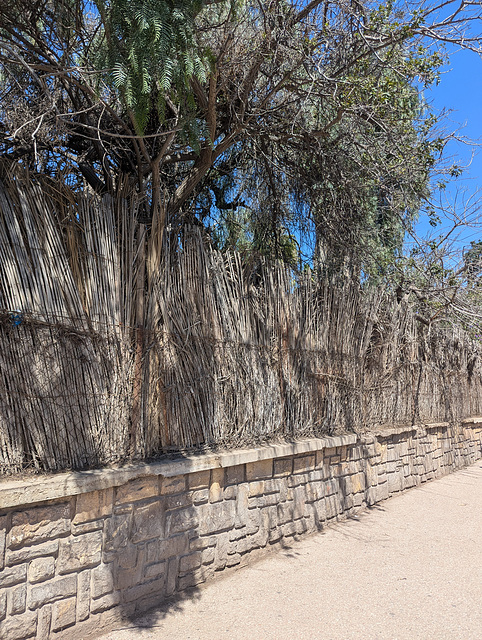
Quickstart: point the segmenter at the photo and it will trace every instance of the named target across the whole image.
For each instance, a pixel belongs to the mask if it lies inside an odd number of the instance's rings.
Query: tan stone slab
[[[313,438],[287,443],[282,443],[248,449],[229,451],[218,454],[203,454],[188,456],[176,461],[163,461],[154,463],[126,465],[120,468],[114,468],[29,477],[29,479],[0,481],[0,509],[4,509],[102,490],[123,485],[134,479],[150,476],[162,476],[166,478],[211,469],[228,467],[281,457],[286,457],[319,450],[329,447],[338,447],[357,443],[357,434],[346,434],[346,435],[322,438]]]

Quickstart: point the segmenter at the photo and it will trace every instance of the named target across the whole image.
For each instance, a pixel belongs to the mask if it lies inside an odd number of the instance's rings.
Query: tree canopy
[[[143,203],[140,220],[175,235],[185,221],[202,225],[219,246],[244,246],[293,264],[303,255],[321,269],[339,268],[374,274],[389,269],[413,220],[430,191],[430,181],[447,138],[435,131],[436,119],[421,97],[421,88],[438,81],[438,71],[444,59],[443,43],[453,43],[480,52],[481,38],[472,26],[482,17],[481,5],[473,2],[393,2],[304,0],[6,0],[0,6],[0,150],[4,164],[22,163],[38,173],[65,180],[72,188],[126,196],[134,191]]]

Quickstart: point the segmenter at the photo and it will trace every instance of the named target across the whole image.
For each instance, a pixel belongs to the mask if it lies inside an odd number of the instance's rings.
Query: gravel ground
[[[339,523],[247,567],[219,578],[173,602],[147,614],[127,626],[103,635],[101,640],[211,640],[215,639],[252,640],[373,640],[482,640],[482,461],[472,466],[391,499],[361,513],[358,518]]]

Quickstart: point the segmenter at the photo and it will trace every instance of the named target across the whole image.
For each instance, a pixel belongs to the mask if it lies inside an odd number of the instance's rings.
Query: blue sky
[[[452,53],[449,64],[443,69],[440,84],[425,92],[426,101],[431,102],[436,112],[446,109],[451,111],[447,119],[445,129],[452,131],[460,128],[460,135],[465,138],[480,142],[478,148],[454,141],[448,144],[444,155],[447,159],[453,156],[455,162],[459,161],[463,164],[468,164],[475,153],[470,166],[459,179],[447,187],[445,194],[446,199],[453,202],[459,192],[456,202],[456,209],[460,214],[464,208],[460,192],[465,190],[466,196],[482,188],[482,59],[473,52],[460,50]],[[458,246],[467,245],[472,240],[482,240],[482,225],[477,228],[461,230],[458,239]],[[439,234],[448,228],[448,220],[443,220],[439,228],[433,230],[426,219],[421,219],[416,228],[420,236],[430,232]],[[482,223],[482,210],[480,216]]]

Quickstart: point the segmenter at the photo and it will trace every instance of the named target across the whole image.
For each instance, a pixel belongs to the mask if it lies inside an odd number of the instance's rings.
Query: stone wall
[[[167,597],[201,583],[222,570],[244,564],[302,534],[311,533],[363,507],[374,504],[404,490],[443,475],[471,463],[482,456],[482,419],[473,418],[459,425],[439,424],[381,431],[377,433],[308,440],[227,453],[187,457],[178,460],[95,471],[0,482],[0,637],[9,640],[28,638],[85,638],[100,632],[109,625],[142,612]]]

